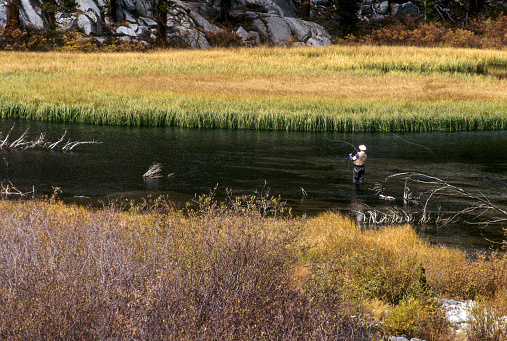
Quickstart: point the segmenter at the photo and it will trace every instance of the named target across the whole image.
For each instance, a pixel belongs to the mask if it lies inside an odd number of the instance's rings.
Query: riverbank
[[[175,211],[169,202],[161,200],[147,206],[132,206],[126,211],[113,206],[95,210],[63,204],[54,198],[43,201],[0,201],[0,231],[2,264],[0,271],[0,333],[2,339],[65,338],[124,338],[213,339],[217,337],[284,339],[378,340],[388,335],[404,335],[429,340],[452,340],[444,309],[435,297],[478,300],[481,308],[470,312],[474,317],[490,317],[506,315],[507,258],[500,254],[487,256],[479,254],[472,260],[459,251],[443,247],[432,247],[420,239],[410,226],[387,227],[379,230],[361,230],[349,219],[338,214],[326,213],[314,218],[292,218],[277,199],[235,198],[221,205],[206,195],[193,202],[185,211]],[[468,340],[478,340],[481,330],[475,328],[476,334],[468,334]],[[480,321],[494,325],[495,318]]]
[[[334,46],[326,48],[270,48],[191,50],[172,50],[144,53],[34,53],[0,52],[0,117],[47,121],[140,126],[172,126],[198,128],[265,129],[300,131],[442,131],[507,129],[507,83],[500,77],[507,68],[507,55],[506,51],[438,48],[349,46]]]

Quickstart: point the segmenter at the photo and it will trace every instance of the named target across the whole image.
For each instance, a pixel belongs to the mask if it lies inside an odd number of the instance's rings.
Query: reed
[[[176,126],[202,128],[271,129],[312,131],[406,131],[504,129],[506,124],[505,111],[507,107],[507,84],[496,76],[507,70],[507,55],[504,51],[488,50],[350,46],[335,46],[323,49],[299,48],[214,49],[203,51],[173,50],[145,53],[34,53],[0,52],[0,117],[40,120],[125,125]]]

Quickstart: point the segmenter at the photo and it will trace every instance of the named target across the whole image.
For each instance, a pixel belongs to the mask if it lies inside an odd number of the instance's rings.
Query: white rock
[[[248,33],[243,27],[239,27],[237,31],[236,30],[236,35],[242,39],[243,40],[245,40],[248,35]]]
[[[0,28],[5,28],[6,24],[6,18],[7,14],[6,11],[6,7],[7,3],[2,1],[1,3],[0,1]]]
[[[75,14],[74,13],[70,14],[59,12],[55,13],[55,18],[59,29],[64,30],[68,30],[73,29],[78,27],[77,24],[77,18]]]
[[[44,23],[41,16],[41,8],[32,6],[32,2],[29,0],[21,0],[20,12],[21,20],[25,26],[30,26],[39,29],[44,29]]]
[[[144,24],[146,26],[150,28],[156,28],[158,26],[157,22],[149,18],[145,17],[139,17],[139,20],[140,24]]]
[[[96,29],[95,25],[91,19],[87,16],[83,14],[80,14],[77,19],[77,25],[80,31],[82,31],[84,34],[89,35],[93,33],[96,33]]]
[[[78,2],[77,9],[84,13],[86,13],[90,11],[92,11],[97,14],[101,13],[101,12],[95,1],[91,0],[76,0],[77,4]]]
[[[116,29],[116,34],[121,35],[123,35],[131,37],[137,37],[136,31],[133,29],[125,26],[121,26]]]
[[[323,47],[331,45],[331,40],[325,37],[313,37],[307,40],[307,44],[308,46],[319,47]]]

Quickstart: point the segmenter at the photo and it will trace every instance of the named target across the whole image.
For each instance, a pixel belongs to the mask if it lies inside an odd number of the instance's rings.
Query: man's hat
[[[359,150],[364,151],[366,151],[366,146],[364,145],[359,145]]]

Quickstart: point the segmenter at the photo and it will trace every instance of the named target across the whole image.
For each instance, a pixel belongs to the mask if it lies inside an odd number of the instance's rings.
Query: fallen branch
[[[162,170],[162,167],[160,163],[155,163],[151,165],[149,169],[143,176],[145,178],[159,178],[163,176],[160,174]]]
[[[37,139],[32,141],[26,140],[27,135],[29,130],[27,129],[22,135],[12,142],[9,142],[9,138],[14,127],[13,126],[7,135],[2,141],[0,138],[0,149],[34,149],[38,148],[42,149],[53,150],[63,141],[67,133],[67,131],[55,142],[47,141],[44,133],[41,133]],[[76,146],[84,144],[99,144],[102,142],[92,141],[72,141],[68,140],[61,148],[61,151],[69,151],[73,150]],[[0,131],[0,136],[2,135]]]

